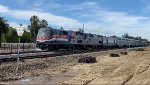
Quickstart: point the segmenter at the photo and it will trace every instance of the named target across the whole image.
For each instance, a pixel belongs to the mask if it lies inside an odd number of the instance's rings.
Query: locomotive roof
[[[50,27],[46,28],[49,29],[53,29],[58,30],[71,31],[80,33],[82,32],[70,30],[59,29]],[[93,34],[89,33],[84,33],[86,32],[82,33],[87,35],[91,34],[89,35],[94,35],[98,36],[103,37],[102,35]],[[45,28],[40,28],[43,29]]]
[[[113,35],[114,36],[110,36],[110,38],[117,38],[126,39],[131,41],[135,40],[133,41],[145,41],[146,43],[146,40],[138,40],[132,39],[121,37],[120,37]],[[67,31],[71,31],[73,30],[68,30],[60,29],[49,27],[45,28],[39,28],[42,29],[51,29],[60,30]],[[94,35],[102,37],[106,37],[107,38],[106,36],[94,34],[88,33],[83,33],[81,34],[88,35]],[[75,32],[81,33],[82,32],[76,31],[72,31]]]

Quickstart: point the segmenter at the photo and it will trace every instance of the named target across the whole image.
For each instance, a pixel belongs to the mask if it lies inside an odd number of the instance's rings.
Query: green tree
[[[122,37],[132,39],[138,40],[142,40],[149,41],[146,39],[141,38],[143,37],[137,36],[138,37],[129,36],[128,33],[124,33],[126,34],[122,35]]]
[[[79,28],[78,32],[84,33],[84,29]]]
[[[6,33],[5,33],[3,34],[2,34],[1,38],[1,42],[4,43],[6,43],[7,42],[6,37]]]
[[[131,39],[135,39],[135,37],[131,36],[128,35],[128,33],[124,33],[126,34],[122,35],[122,37]]]
[[[21,39],[20,37],[21,43],[30,43],[30,32],[26,32],[26,30],[21,37]]]
[[[44,18],[41,22],[40,20],[40,28],[44,28],[48,27],[48,23]]]
[[[38,29],[40,29],[39,20],[38,16],[33,15],[30,19],[30,25],[28,26],[30,30],[31,34],[32,41],[33,39],[35,41],[36,36],[38,32]]]
[[[7,43],[17,43],[19,38],[18,39],[18,35],[16,29],[15,29],[11,27],[9,27],[9,29],[7,33],[5,35],[5,39]]]
[[[142,40],[142,38],[138,36],[134,38],[137,40]]]
[[[41,28],[45,28],[48,27],[48,22],[44,19],[40,21],[38,17],[38,16],[33,15],[30,19],[30,25],[28,25],[28,29],[30,30],[32,41],[36,42],[35,41],[36,37],[39,29]]]
[[[129,33],[125,33],[125,34],[121,36],[125,38],[129,38],[131,37],[127,34]]]
[[[0,46],[1,48],[2,35],[2,34],[7,32],[9,28],[9,24],[8,24],[7,20],[6,20],[2,17],[0,17]]]

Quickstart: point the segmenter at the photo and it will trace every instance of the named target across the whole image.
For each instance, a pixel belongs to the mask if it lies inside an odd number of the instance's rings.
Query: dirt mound
[[[79,58],[78,63],[96,63],[96,58],[94,57],[90,57],[92,56],[88,57]]]
[[[145,49],[143,48],[140,48],[136,49],[136,51],[145,51]]]
[[[112,53],[108,56],[113,57],[120,57],[120,55],[115,53]]]

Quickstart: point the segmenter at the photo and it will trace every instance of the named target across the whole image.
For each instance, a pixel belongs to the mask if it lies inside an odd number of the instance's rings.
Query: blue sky
[[[36,15],[41,19],[45,19],[49,22],[49,26],[58,27],[62,26],[65,28],[63,29],[72,30],[77,30],[82,27],[82,24],[85,24],[85,32],[89,32],[91,33],[109,36],[114,35],[120,36],[125,33],[128,33],[133,36],[141,36],[150,40],[150,0],[0,0],[0,16],[5,17],[9,22],[11,26],[16,27],[21,23],[22,24],[26,27],[30,22],[29,20],[32,15]]]

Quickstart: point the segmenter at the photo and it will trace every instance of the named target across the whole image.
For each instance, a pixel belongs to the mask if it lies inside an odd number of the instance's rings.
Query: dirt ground
[[[16,62],[6,63],[2,63],[0,67],[0,78],[1,84],[85,84],[89,85],[98,84],[115,84],[119,85],[134,84],[150,84],[150,48],[145,48],[145,51],[132,51],[128,52],[128,55],[124,55],[118,54],[121,56],[119,57],[110,57],[109,55],[109,51],[104,53],[98,52],[89,53],[66,56],[55,57],[51,58],[37,59],[26,60],[22,62],[20,62],[20,68],[18,73],[15,73]],[[78,63],[77,62],[80,57],[84,57],[85,56],[92,56],[96,57],[97,62],[92,64],[88,64]]]

